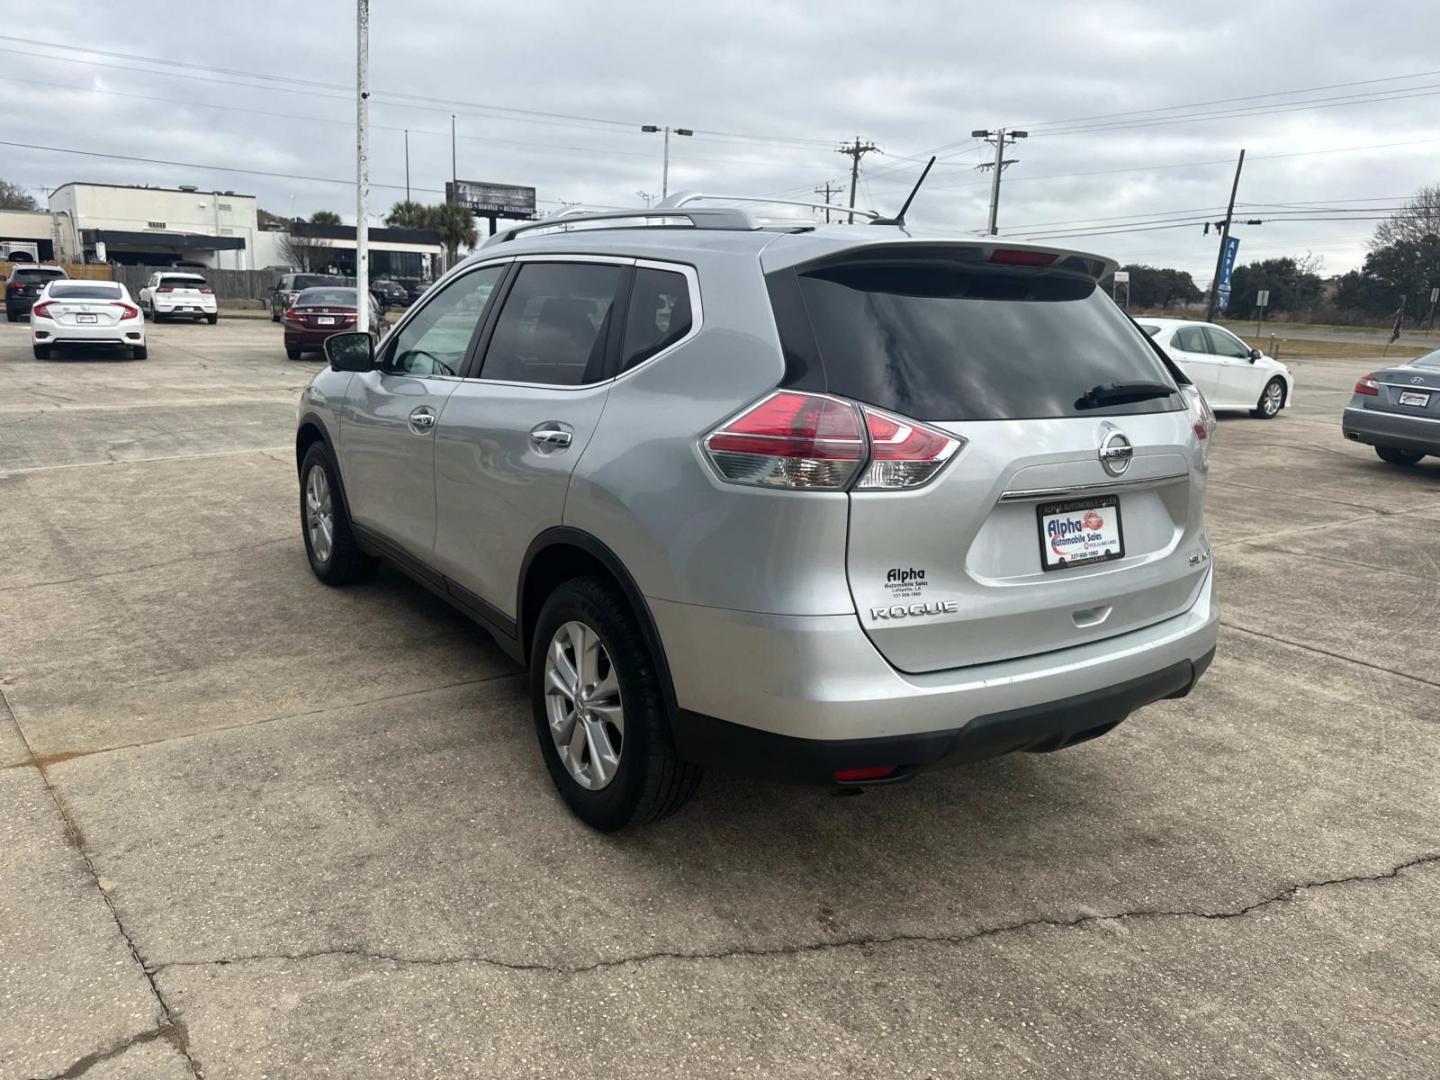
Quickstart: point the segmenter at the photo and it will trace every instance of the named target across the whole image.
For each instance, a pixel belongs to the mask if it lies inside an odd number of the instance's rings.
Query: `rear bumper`
[[[1342,417],[1342,431],[1346,438],[1371,445],[1411,450],[1429,454],[1440,454],[1440,419],[1351,407],[1346,407]]]
[[[134,346],[144,344],[144,327],[137,318],[115,326],[82,326],[62,325],[46,320],[36,321],[32,319],[32,343],[39,345],[57,345]]]
[[[287,348],[299,348],[320,350],[327,339],[337,334],[354,332],[355,327],[352,322],[350,325],[332,328],[296,330],[286,327],[284,331],[284,343]]]
[[[218,303],[212,298],[207,302],[201,301],[177,301],[173,302],[157,299],[152,302],[153,310],[157,313],[163,315],[175,314],[180,315],[211,315],[218,313]]]
[[[796,779],[825,779],[837,768],[892,764],[907,770],[981,758],[1014,750],[1059,748],[1108,729],[1145,703],[1187,692],[1214,654],[1220,620],[1210,573],[1190,610],[1157,624],[1108,639],[1030,657],[920,675],[897,672],[874,648],[854,615],[790,617],[728,611],[652,600],[651,605],[672,672],[679,711],[674,728],[677,749],[689,761]],[[885,749],[897,758],[879,761],[873,754]]]

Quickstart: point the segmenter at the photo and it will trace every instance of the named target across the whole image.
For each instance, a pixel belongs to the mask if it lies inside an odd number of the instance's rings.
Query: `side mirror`
[[[1261,351],[1257,348],[1251,348],[1249,354],[1250,362],[1254,363],[1260,359],[1263,355]]]
[[[375,366],[374,340],[369,333],[351,332],[332,335],[324,341],[323,349],[327,360],[333,370],[340,371],[363,372],[373,370]]]

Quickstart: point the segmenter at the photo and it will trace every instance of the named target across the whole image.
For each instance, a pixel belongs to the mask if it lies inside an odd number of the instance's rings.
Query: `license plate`
[[[1422,407],[1428,406],[1430,395],[1428,392],[1401,391],[1398,398],[1398,403],[1402,405]]]
[[[84,324],[93,324],[97,322],[97,316],[93,314],[77,314],[75,317],[77,323]]]
[[[1123,558],[1124,554],[1123,534],[1118,496],[1113,495],[1043,504],[1036,507],[1043,570],[1048,571],[1070,568]]]
[[[334,317],[326,316],[318,316],[316,320],[317,325],[335,325],[336,321]]]

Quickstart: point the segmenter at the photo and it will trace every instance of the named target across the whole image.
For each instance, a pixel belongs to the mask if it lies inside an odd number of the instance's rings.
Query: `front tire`
[[[607,582],[585,576],[561,584],[546,601],[538,618],[531,652],[530,683],[534,721],[542,756],[560,794],[576,817],[598,831],[607,832],[658,820],[680,809],[694,795],[703,771],[682,761],[675,750],[656,663],[626,602]]]
[[[338,586],[369,579],[376,572],[379,560],[363,552],[356,541],[340,491],[337,468],[326,444],[316,441],[303,457],[300,473],[300,519],[304,543],[312,571],[325,585]]]
[[[1419,452],[1390,447],[1376,446],[1375,450],[1380,459],[1389,464],[1402,467],[1414,467],[1425,455]]]
[[[1252,411],[1253,416],[1263,419],[1272,419],[1279,414],[1285,403],[1286,394],[1284,381],[1276,376],[1267,382],[1255,407]]]

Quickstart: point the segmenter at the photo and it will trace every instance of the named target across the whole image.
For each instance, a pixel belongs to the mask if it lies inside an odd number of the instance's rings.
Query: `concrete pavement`
[[[570,818],[548,786],[517,671],[475,627],[392,572],[367,587],[331,591],[311,578],[298,534],[292,442],[295,395],[315,364],[287,362],[270,322],[153,327],[149,361],[31,360],[21,324],[0,333],[0,781],[0,1077],[660,1076],[1433,1077],[1440,1054],[1440,786],[1440,678],[1433,659],[1440,460],[1401,472],[1339,436],[1338,413],[1367,361],[1292,362],[1298,403],[1274,422],[1223,417],[1214,446],[1210,506],[1225,624],[1216,664],[1190,699],[1153,705],[1104,738],[1056,755],[1001,758],[852,799],[711,775],[684,813],[644,832],[599,838]]]

